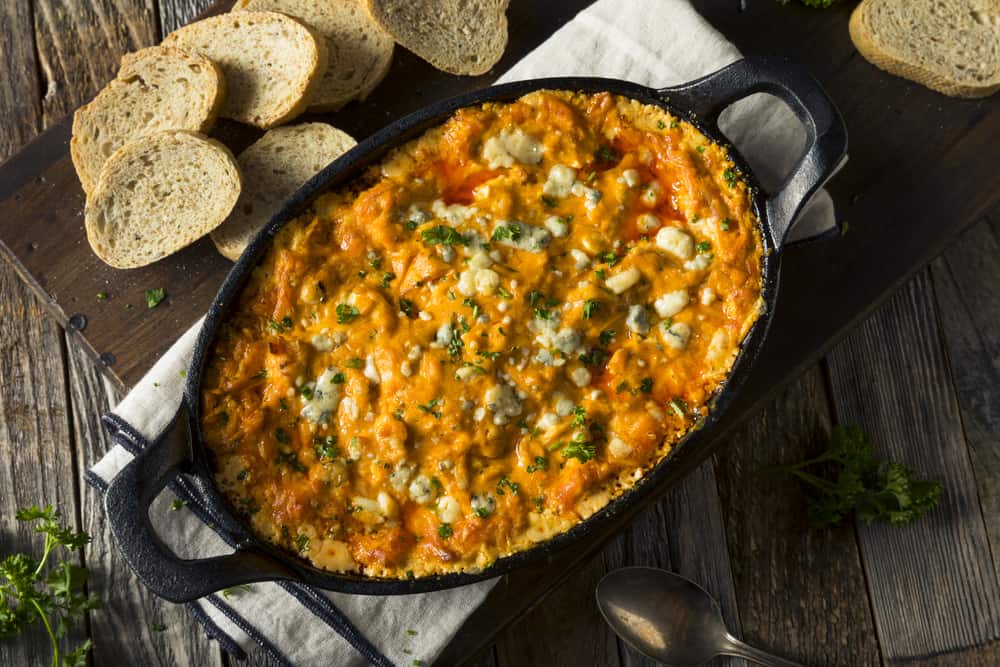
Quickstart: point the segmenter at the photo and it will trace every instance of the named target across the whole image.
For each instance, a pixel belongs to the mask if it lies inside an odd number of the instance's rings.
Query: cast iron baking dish
[[[819,83],[801,67],[773,59],[746,58],[693,82],[670,88],[654,89],[621,80],[598,78],[555,78],[528,80],[490,87],[433,104],[397,121],[363,141],[301,187],[263,229],[229,273],[208,312],[194,352],[181,405],[172,426],[125,467],[107,489],[105,503],[112,532],[131,569],[158,595],[174,602],[189,601],[237,584],[269,580],[290,580],[340,592],[371,595],[409,594],[460,586],[507,573],[517,567],[549,558],[552,554],[591,536],[595,530],[619,518],[664,481],[678,450],[697,447],[722,416],[743,383],[765,339],[778,292],[781,256],[790,227],[807,201],[837,169],[846,157],[847,135],[843,119]],[[764,249],[762,264],[764,311],[746,337],[730,374],[714,395],[710,415],[630,488],[586,520],[535,547],[499,559],[487,569],[402,580],[375,578],[324,571],[255,537],[231,509],[215,486],[200,431],[200,384],[212,340],[250,274],[278,230],[302,212],[317,195],[348,183],[391,150],[446,120],[455,110],[492,101],[510,101],[540,89],[613,93],[658,106],[689,120],[709,138],[727,148],[751,189],[752,205],[760,223]],[[789,176],[772,192],[763,191],[746,161],[721,133],[717,123],[720,113],[732,103],[758,91],[775,95],[789,106],[806,129],[806,147]],[[235,549],[232,554],[199,560],[181,560],[157,537],[149,518],[149,503],[171,482]]]

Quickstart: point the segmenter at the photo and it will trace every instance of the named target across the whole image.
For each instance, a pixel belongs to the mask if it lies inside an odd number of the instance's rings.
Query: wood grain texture
[[[59,0],[35,0],[35,41],[37,46],[44,93],[42,107],[45,127],[61,119],[96,94],[117,72],[119,61],[123,54],[156,43],[156,23],[151,0],[95,0],[69,3]]]
[[[73,456],[64,373],[64,350],[61,331],[14,275],[4,267],[0,276],[0,438],[0,553],[26,552],[40,558],[45,539],[13,518],[18,507],[51,504],[62,512],[64,523],[79,531],[78,475]],[[41,624],[15,641],[0,642],[0,665],[46,664],[51,654],[49,641]],[[74,647],[86,638],[84,623],[76,623],[66,639],[60,641],[63,648]],[[68,553],[60,548],[51,558],[83,564],[79,553]]]
[[[192,21],[214,4],[212,0],[159,0],[157,4],[159,13],[161,38],[180,27]]]
[[[150,666],[196,665],[208,667],[222,664],[221,650],[216,643],[207,640],[201,627],[182,606],[166,602],[153,595],[131,572],[121,555],[111,534],[100,493],[88,486],[82,490],[81,508],[84,527],[95,539],[86,554],[86,563],[92,574],[92,587],[105,601],[101,613],[92,616],[90,630],[95,645],[94,656],[95,664],[145,665]],[[68,382],[71,394],[73,435],[80,469],[89,468],[107,452],[111,443],[100,423],[100,416],[120,400],[121,396],[80,347],[70,342],[68,357]],[[126,634],[120,630],[127,627],[130,631]]]
[[[981,503],[993,554],[995,570],[1000,577],[1000,209],[961,236],[957,243],[933,263],[931,269],[943,341],[947,350],[966,437],[969,445]]]
[[[637,518],[624,533],[605,548],[604,555],[607,570],[630,566],[649,566],[674,571],[694,581],[709,591],[720,604],[727,626],[736,637],[742,636],[736,591],[729,560],[724,520],[712,462],[705,462],[681,481],[663,498]],[[656,664],[620,641],[619,645],[623,665],[651,667]],[[718,658],[713,665],[745,665],[745,661],[732,658]]]
[[[925,518],[909,526],[858,525],[858,533],[876,624],[885,659],[892,663],[983,645],[1000,639],[1000,595],[953,386],[949,377],[928,274],[924,272],[896,295],[829,355],[829,374],[838,422],[859,424],[873,438],[878,456],[906,463],[921,476],[941,480],[944,488],[940,505]]]
[[[752,418],[732,439],[731,446],[716,456],[715,468],[726,519],[726,532],[745,641],[810,665],[879,665],[880,659],[853,528],[849,525],[817,531],[808,525],[805,515],[806,500],[801,485],[791,479],[763,476],[760,471],[767,467],[801,461],[822,448],[831,423],[821,370],[816,366],[786,388],[766,408]]]
[[[617,667],[619,659],[616,637],[600,616],[594,595],[595,586],[605,572],[603,560],[598,557],[574,571],[571,579],[521,618],[498,638],[496,646],[498,667],[521,667],[527,665],[599,665],[609,667]]]
[[[40,130],[41,110],[37,61],[34,47],[31,4],[26,1],[0,3],[0,53],[3,63],[3,72],[0,78],[0,117],[3,121],[0,131],[0,161],[4,160],[22,146]]]

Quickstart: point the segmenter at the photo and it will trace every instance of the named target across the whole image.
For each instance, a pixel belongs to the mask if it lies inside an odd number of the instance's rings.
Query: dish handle
[[[816,79],[803,67],[772,57],[750,57],[738,61],[706,76],[674,87],[657,90],[658,94],[679,107],[692,110],[700,119],[709,123],[716,129],[719,116],[725,108],[738,100],[758,92],[773,94],[786,103],[806,130],[806,148],[782,183],[772,192],[766,193],[765,206],[771,239],[776,249],[784,247],[786,237],[797,217],[811,198],[836,172],[846,160],[848,143],[846,126],[834,103]],[[800,243],[817,237],[809,237],[794,242]]]
[[[193,560],[179,558],[157,535],[149,517],[149,506],[168,483],[180,473],[183,466],[191,461],[191,438],[186,408],[182,405],[177,416],[161,438],[148,446],[120,471],[110,484],[105,494],[105,506],[111,531],[127,563],[140,580],[156,594],[172,602],[188,602],[231,586],[265,580],[297,578],[292,571],[251,543],[238,545],[234,554]]]

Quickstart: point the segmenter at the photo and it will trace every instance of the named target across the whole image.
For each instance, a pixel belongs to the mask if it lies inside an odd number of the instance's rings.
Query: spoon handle
[[[744,643],[731,635],[727,634],[723,644],[720,648],[720,653],[733,656],[742,657],[767,667],[804,667],[799,663],[773,655]]]

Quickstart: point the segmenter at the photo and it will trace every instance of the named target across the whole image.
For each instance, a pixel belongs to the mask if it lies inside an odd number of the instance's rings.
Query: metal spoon
[[[628,567],[609,572],[599,583],[596,590],[598,606],[604,618],[618,636],[639,652],[655,660],[677,667],[701,665],[719,654],[742,657],[763,665],[777,667],[802,667],[797,663],[777,657],[743,643],[729,633],[722,618],[720,607],[708,592],[686,578],[660,569],[644,567]]]

